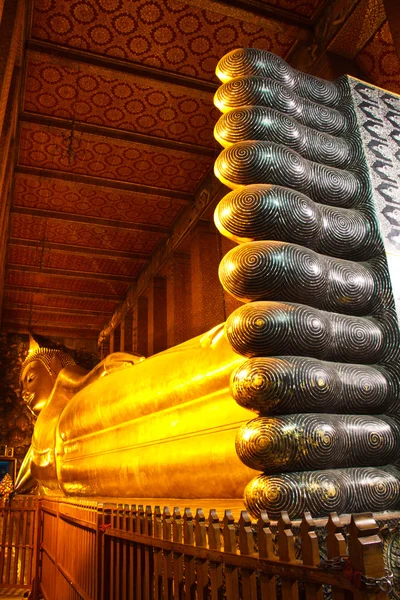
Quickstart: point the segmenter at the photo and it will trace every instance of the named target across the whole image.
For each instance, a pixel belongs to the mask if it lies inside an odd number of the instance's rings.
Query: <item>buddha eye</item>
[[[31,383],[34,379],[34,374],[29,374],[27,378],[27,383]]]

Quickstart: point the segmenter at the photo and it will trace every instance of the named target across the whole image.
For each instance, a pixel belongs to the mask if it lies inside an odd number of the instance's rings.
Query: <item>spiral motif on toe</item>
[[[221,283],[228,292],[242,301],[261,300],[279,300],[284,299],[297,302],[305,302],[310,296],[315,304],[320,305],[328,290],[328,280],[324,263],[314,252],[295,245],[278,242],[251,242],[234,248],[222,259],[219,269],[219,275]]]
[[[378,229],[374,223],[360,211],[326,206],[314,202],[307,196],[292,189],[276,185],[256,184],[234,190],[226,195],[217,206],[214,217],[216,226],[222,234],[238,243],[265,240],[278,240],[296,243],[319,251],[323,254],[345,258],[366,260],[379,251],[380,246]]]
[[[270,241],[268,242],[249,242],[232,249],[221,261],[219,269],[219,278],[224,288],[232,295],[241,301],[268,300],[286,300],[290,302],[307,303],[315,307],[353,314],[368,314],[379,300],[376,293],[378,286],[371,271],[359,263],[330,258],[316,253],[300,246],[283,242]]]
[[[339,106],[341,99],[341,95],[339,87],[334,83],[315,77],[314,77],[302,72],[296,71],[296,83],[295,87],[296,91],[299,95],[324,105],[332,107]]]
[[[366,199],[367,187],[361,183],[361,180],[349,171],[341,170],[316,163],[311,163],[311,176],[309,192],[312,198],[323,202],[325,196],[325,203],[328,198],[328,203],[335,206],[342,206],[350,208],[358,206]]]
[[[329,314],[303,305],[273,302],[254,302],[240,307],[229,316],[225,326],[228,339],[234,350],[240,354],[250,357],[255,356],[272,355],[285,353],[298,355],[323,356],[328,352],[331,339],[330,330]]]
[[[361,511],[377,512],[385,510],[396,510],[400,508],[400,472],[395,466],[385,467],[361,467],[321,471],[313,471],[275,475],[260,475],[252,480],[245,488],[245,506],[254,518],[258,518],[262,510],[266,510],[270,518],[278,519],[282,510],[288,511],[290,519],[302,518],[304,511],[308,509],[314,517],[324,516],[333,511],[341,513],[363,512]]]
[[[371,511],[376,512],[394,510],[399,509],[400,489],[400,473],[398,469],[392,466],[377,468],[370,467],[356,468],[352,470],[353,483],[353,487],[356,494],[356,502],[355,511],[359,512],[364,511]]]
[[[384,338],[383,331],[379,324],[372,319],[351,317],[334,313],[327,313],[331,315],[332,338],[332,345],[329,353],[328,358],[345,362],[373,363],[378,362],[382,354],[384,347]]]
[[[241,461],[251,468],[269,473],[273,473],[312,469],[319,469],[330,466],[342,466],[341,462],[345,459],[343,449],[345,440],[341,436],[340,421],[332,415],[314,414],[305,414],[274,417],[261,417],[251,420],[239,430],[236,439],[236,451]]]
[[[340,394],[337,398],[337,409],[331,407],[332,411],[344,413],[346,412],[363,413],[373,413],[384,412],[385,408],[391,400],[394,394],[392,383],[392,378],[389,372],[380,367],[373,367],[365,365],[338,363],[328,363],[333,365],[337,372],[342,385],[342,390]]]
[[[338,105],[341,99],[340,90],[336,84],[299,72],[292,68],[281,58],[267,51],[253,48],[240,48],[227,53],[218,63],[216,70],[216,75],[223,83],[238,77],[249,76],[260,76],[274,79],[284,84],[291,89],[295,90],[300,96],[325,105],[334,107]]]
[[[301,97],[283,84],[271,79],[254,76],[249,76],[234,79],[220,86],[214,97],[214,104],[223,113],[233,109],[245,106],[268,106],[296,119],[299,123],[317,130],[336,136],[344,135],[350,128],[344,115],[337,110],[316,103]]]
[[[238,404],[263,416],[307,412],[346,413],[381,413],[393,396],[390,374],[384,370],[368,366],[325,362],[315,359],[292,356],[282,357],[262,357],[249,359],[232,373],[230,381],[230,389],[232,396]]]
[[[227,53],[218,63],[216,69],[216,76],[223,82],[229,81],[235,78],[250,75],[259,75],[265,77],[269,77],[285,84],[289,87],[295,87],[295,71],[281,58],[267,51],[251,48],[240,48]]]
[[[235,190],[226,195],[220,202],[216,208],[214,218],[216,226],[222,234],[237,242],[245,242],[269,239],[276,240],[289,241],[310,247],[314,247],[318,242],[322,226],[322,221],[318,206],[308,197],[294,190],[280,186],[264,184],[256,184]]]
[[[352,317],[335,313],[330,313],[299,304],[260,301],[250,303],[238,308],[228,317],[225,329],[229,342],[236,352],[248,357],[287,354],[348,362],[373,363],[378,361],[384,347],[382,330],[372,318]]]
[[[313,517],[323,516],[335,511],[339,513],[352,512],[354,507],[353,490],[351,481],[352,469],[340,469],[324,471],[311,471],[288,473],[284,473],[277,475],[260,475],[255,478],[246,486],[244,494],[244,501],[247,509],[254,518],[258,518],[262,510],[266,510],[271,519],[279,519],[281,511],[287,511],[291,519],[301,518],[306,510],[310,511]]]
[[[222,182],[232,188],[244,185],[269,183],[280,185],[295,189],[310,196],[313,200],[350,208],[356,206],[365,199],[366,190],[357,176],[350,172],[308,161],[295,151],[274,142],[258,141],[246,141],[237,143],[221,152],[215,163],[215,174]]]
[[[373,273],[368,267],[356,262],[324,257],[324,261],[328,280],[328,292],[321,303],[320,307],[326,310],[361,315],[370,314],[374,309],[380,303],[378,282],[375,278]]]
[[[226,148],[235,143],[248,140],[263,140],[283,144],[299,153],[305,158],[335,167],[342,168],[347,168],[353,159],[352,148],[347,140],[331,136],[301,125],[293,118],[271,108],[257,106],[253,107],[244,107],[233,109],[219,118],[214,130],[214,136],[219,143]]]
[[[400,442],[397,429],[389,417],[382,419],[377,417],[360,415],[349,415],[311,414],[295,414],[273,417],[259,417],[250,421],[239,430],[236,439],[236,450],[239,457],[246,466],[271,474],[279,472],[311,470],[352,466],[366,466],[386,464],[394,460],[400,449]]]
[[[359,211],[321,205],[318,206],[322,221],[324,225],[321,229],[321,234],[318,240],[316,247],[321,253],[333,256],[363,260],[367,260],[376,253],[379,246],[379,233],[374,222],[364,214]]]

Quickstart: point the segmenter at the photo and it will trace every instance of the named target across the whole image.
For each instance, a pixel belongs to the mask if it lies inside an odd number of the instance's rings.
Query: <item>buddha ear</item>
[[[56,356],[52,356],[50,362],[50,369],[54,374],[56,378],[58,374],[61,370],[63,368],[60,359]]]

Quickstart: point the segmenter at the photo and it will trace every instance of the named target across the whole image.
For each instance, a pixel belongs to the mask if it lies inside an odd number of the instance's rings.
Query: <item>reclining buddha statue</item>
[[[215,175],[232,190],[218,205],[214,217],[220,232],[239,244],[220,263],[220,281],[227,291],[245,304],[212,331],[147,359],[119,354],[111,355],[89,374],[56,356],[29,355],[22,369],[23,396],[39,414],[30,450],[19,478],[20,490],[31,474],[47,490],[76,495],[102,496],[200,498],[243,498],[253,516],[266,509],[272,519],[285,509],[293,519],[309,509],[313,515],[400,509],[400,471],[395,464],[400,451],[399,400],[399,330],[389,268],[396,264],[388,231],[381,227],[378,215],[384,213],[375,164],[382,157],[387,163],[382,176],[388,176],[389,162],[400,145],[400,101],[393,96],[346,76],[330,83],[296,71],[281,59],[264,50],[240,49],[230,52],[218,63],[217,74],[222,82],[214,101],[223,114],[215,127],[215,136],[224,148],[216,162]],[[376,133],[381,124],[389,130]]]

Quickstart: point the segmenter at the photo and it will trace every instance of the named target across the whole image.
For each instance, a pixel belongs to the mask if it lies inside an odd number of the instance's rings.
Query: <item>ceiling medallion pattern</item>
[[[387,20],[378,30],[357,56],[356,61],[360,68],[368,75],[368,79],[378,86],[400,94],[400,82],[399,80],[400,66]]]
[[[128,283],[112,280],[100,280],[68,277],[48,274],[46,273],[37,273],[18,271],[9,269],[6,280],[7,285],[18,286],[22,288],[40,288],[44,290],[49,289],[80,293],[86,293],[104,295],[104,294],[122,297],[125,293],[128,286]]]
[[[170,227],[182,209],[183,204],[176,200],[163,197],[117,190],[74,182],[17,174],[14,199],[14,206],[36,209],[54,211],[74,215],[86,216],[133,223],[150,224]]]
[[[147,145],[112,139],[106,137],[77,132],[80,140],[80,146],[76,156],[69,160],[63,151],[63,129],[24,123],[21,127],[19,163],[21,165],[52,169],[97,177],[126,181],[137,184],[177,190],[193,193],[212,165],[213,161],[210,157],[199,156],[176,150],[162,149]]]
[[[285,56],[294,44],[296,28],[272,22],[268,31],[259,24],[239,20],[214,11],[206,10],[174,0],[124,0],[112,2],[101,0],[36,0],[32,29],[32,37],[80,49],[131,61],[164,70],[209,80],[216,79],[214,74],[215,66],[222,55],[237,47],[257,47]],[[300,15],[314,7],[317,1],[292,0],[289,5],[293,12],[298,6]]]
[[[134,278],[138,273],[145,263],[141,261],[127,258],[99,256],[54,250],[49,248],[45,250],[42,257],[41,246],[37,247],[18,245],[9,245],[8,261],[11,267],[16,266],[25,266],[36,267],[46,269],[60,269],[68,271],[75,271],[85,273],[89,278],[91,274],[103,275],[106,277],[109,275],[129,277]]]
[[[57,117],[85,122],[193,144],[215,147],[213,136],[213,126],[218,117],[218,112],[213,106],[212,93],[210,93],[129,75],[36,53],[31,53],[28,60],[26,90],[24,110]]]
[[[102,225],[87,224],[79,222],[53,219],[44,219],[40,217],[31,215],[13,214],[11,220],[11,238],[72,245],[79,249],[79,247],[121,251],[126,252],[136,252],[150,254],[163,236],[162,234],[144,231],[138,231]]]

